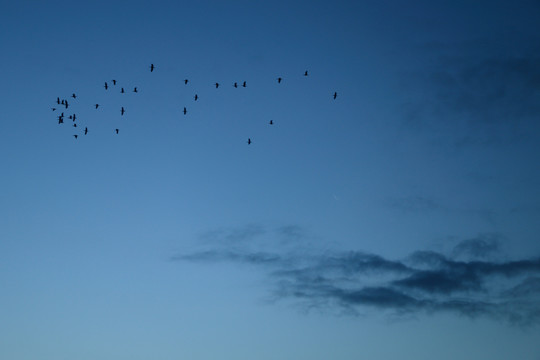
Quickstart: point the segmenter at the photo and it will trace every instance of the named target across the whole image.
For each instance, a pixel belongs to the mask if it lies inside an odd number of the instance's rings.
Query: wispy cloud
[[[171,258],[175,261],[206,263],[226,262],[242,264],[259,269],[268,277],[271,292],[276,299],[295,299],[306,308],[323,307],[351,313],[358,313],[372,309],[384,310],[392,314],[400,314],[450,312],[470,317],[481,316],[505,320],[520,325],[540,325],[540,257],[507,261],[491,261],[491,255],[499,251],[500,236],[483,234],[472,239],[468,239],[457,244],[449,255],[431,251],[418,251],[403,259],[391,260],[379,255],[356,251],[338,252],[301,253],[293,251],[268,251],[232,250],[225,247],[215,247],[185,254],[177,254]]]
[[[505,141],[514,141],[530,135],[532,129],[539,131],[536,120],[540,114],[540,57],[533,55],[534,51],[509,54],[494,53],[486,55],[487,51],[479,54],[477,50],[469,45],[458,46],[449,44],[441,44],[434,49],[430,48],[428,57],[432,59],[433,66],[428,66],[421,72],[417,72],[408,78],[407,83],[409,97],[403,108],[408,125],[418,129],[429,129],[443,133],[445,137],[453,139],[455,145],[462,146],[473,144],[499,144]],[[489,45],[476,43],[475,46],[487,47]],[[447,55],[445,50],[451,49],[452,55]]]

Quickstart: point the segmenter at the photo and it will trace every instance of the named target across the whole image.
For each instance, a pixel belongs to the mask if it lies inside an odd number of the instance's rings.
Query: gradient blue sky
[[[540,1],[114,1],[78,2],[0,1],[0,95],[2,107],[0,137],[0,358],[5,359],[284,359],[540,359],[540,169],[537,162],[540,154]],[[65,114],[77,113],[79,127],[56,123],[55,98],[66,98],[77,93]],[[105,92],[104,81],[118,80],[118,85]],[[247,81],[247,88],[232,88],[234,82]]]

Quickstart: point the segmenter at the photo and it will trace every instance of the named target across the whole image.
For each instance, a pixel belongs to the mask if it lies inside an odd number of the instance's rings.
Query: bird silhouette
[[[60,100],[58,96],[57,99],[57,104],[60,104]]]
[[[73,114],[73,121],[77,120],[76,119],[76,114]]]
[[[88,131],[87,127],[85,127],[84,134],[85,135],[87,135]]]
[[[116,86],[116,80],[112,80],[114,86],[115,84]]]
[[[124,107],[122,107],[121,110],[121,115],[124,115],[125,111]]]
[[[124,88],[122,86],[121,91],[121,93],[124,93]]]
[[[137,87],[135,87],[133,91],[133,92],[137,93],[138,91],[137,92]]]
[[[115,129],[116,134],[120,133],[119,132],[119,129]]]
[[[64,105],[65,105],[65,101],[66,100],[62,99],[61,104]]]
[[[73,119],[73,116],[71,115],[70,114],[69,119]]]
[[[74,93],[73,92],[72,96],[75,100],[76,97],[76,94]]]
[[[246,87],[246,81],[244,81],[242,86],[245,87]]]
[[[333,95],[333,96],[334,101],[337,97],[337,93],[336,91]]]
[[[77,124],[75,123],[74,122],[73,127],[77,127]]]
[[[183,110],[184,115],[186,115],[187,114],[187,110],[185,106]]]
[[[219,86],[219,83],[216,82],[215,84],[216,90]]]
[[[67,109],[69,105],[69,104],[67,100],[65,100],[65,108]]]
[[[304,74],[304,76],[308,76],[308,71],[306,70]]]
[[[186,85],[188,84],[189,80],[187,79],[185,79],[184,82]]]
[[[54,108],[51,108],[52,111],[56,111],[56,108],[52,107]]]
[[[78,135],[73,135],[76,140],[78,137]]]
[[[250,145],[252,141],[250,140],[252,139],[248,138],[247,144]]]
[[[235,82],[233,86],[236,88],[238,87],[237,82]]]
[[[155,68],[153,63],[152,65],[151,63],[150,67],[150,71],[153,72],[154,68]]]
[[[95,104],[95,109],[98,109],[99,105],[100,104]]]
[[[279,77],[277,79],[278,83],[281,83],[282,79],[283,78]]]
[[[107,90],[108,89],[108,85],[106,81],[104,85],[105,90]]]
[[[270,120],[269,124],[272,125],[273,125],[273,120]]]
[[[63,122],[63,118],[62,117],[58,117],[58,124],[62,124]]]
[[[195,94],[194,99],[196,102],[198,100],[198,96],[199,95]]]

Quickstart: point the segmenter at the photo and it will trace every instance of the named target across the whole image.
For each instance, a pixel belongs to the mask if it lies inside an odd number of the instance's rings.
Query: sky
[[[509,359],[540,360],[540,166],[540,1],[406,1],[108,1],[80,2],[0,1],[0,170],[0,358],[16,360],[44,359],[285,359]],[[56,103],[57,98],[68,100],[68,108]]]

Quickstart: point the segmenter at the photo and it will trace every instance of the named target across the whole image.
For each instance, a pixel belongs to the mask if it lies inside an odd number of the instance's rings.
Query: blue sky
[[[470,1],[340,1],[60,2],[1,2],[0,7],[0,41],[2,118],[0,136],[0,357],[8,359],[214,359],[218,358],[375,359],[540,359],[538,328],[540,321],[540,193],[539,144],[540,92],[540,2]],[[56,97],[70,100],[68,110],[56,106]],[[77,113],[77,128],[66,116]],[[66,117],[61,125],[56,118],[63,110]],[[231,85],[246,81],[246,88]]]

